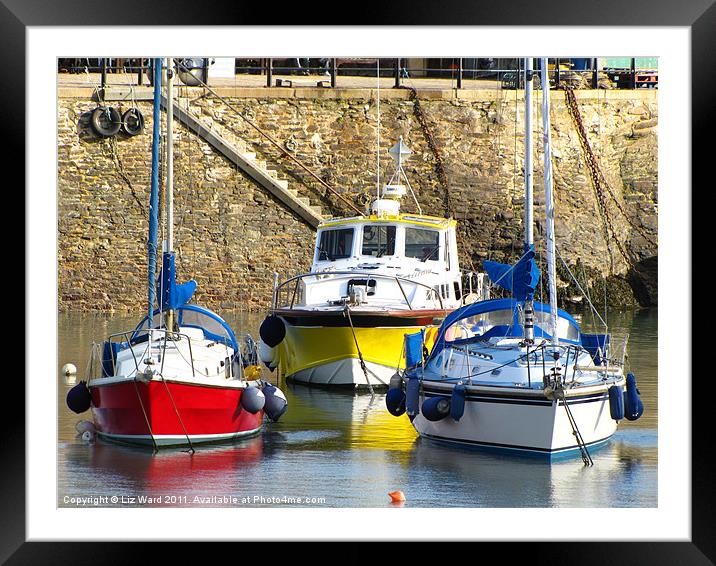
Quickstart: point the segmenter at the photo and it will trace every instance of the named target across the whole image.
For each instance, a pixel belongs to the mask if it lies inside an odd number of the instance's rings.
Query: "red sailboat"
[[[255,348],[241,348],[232,329],[220,316],[208,309],[189,302],[196,288],[195,280],[177,285],[173,247],[172,148],[172,103],[167,103],[167,236],[159,280],[155,281],[156,265],[158,210],[158,159],[162,71],[161,59],[154,59],[154,112],[148,265],[148,315],[132,330],[114,334],[92,350],[89,379],[79,383],[68,392],[67,405],[77,413],[92,409],[96,434],[107,439],[150,446],[187,445],[191,448],[194,443],[225,441],[256,434],[261,430],[264,414],[276,421],[288,407],[282,391],[260,379]],[[167,101],[172,101],[172,72],[168,63]],[[248,336],[245,343],[250,346],[254,343]],[[157,283],[159,287],[159,296],[155,303]]]

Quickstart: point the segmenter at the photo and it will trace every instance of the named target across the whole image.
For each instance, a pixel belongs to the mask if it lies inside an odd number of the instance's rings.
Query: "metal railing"
[[[233,86],[312,86],[328,88],[361,86],[354,84],[356,78],[392,78],[392,88],[399,88],[405,84],[421,89],[472,88],[521,89],[523,79],[522,59],[517,58],[438,58],[417,60],[402,58],[339,58],[321,57],[317,58],[296,57],[292,58],[234,58]],[[629,61],[629,67],[617,67],[599,63],[599,58],[554,58],[549,60],[550,85],[557,88],[658,88],[658,69],[638,68],[636,58],[623,58]],[[135,86],[151,83],[150,58],[75,58],[71,59],[58,59],[58,72],[73,75],[100,75],[98,87],[102,92],[113,83]],[[212,59],[196,58],[195,70],[205,83],[215,82],[209,75]],[[317,80],[309,85],[300,77],[312,77]]]
[[[192,377],[196,377],[191,339],[187,334],[166,329],[156,328],[148,329],[125,331],[112,334],[107,337],[107,342],[112,343],[112,340],[121,337],[128,345],[128,349],[131,351],[135,367],[135,374],[140,374],[139,363],[133,346],[137,344],[136,336],[148,334],[147,345],[147,352],[151,352],[153,337],[153,333],[164,334],[162,350],[162,364],[160,368],[160,375],[163,371],[163,366],[166,354],[166,346],[169,341],[169,335],[186,338],[189,349],[189,358],[188,362],[192,370]],[[112,355],[112,364],[113,374],[116,374],[116,357]],[[132,336],[135,336],[134,344],[131,343]]]
[[[409,310],[414,310],[410,300],[408,298],[402,283],[406,283],[424,288],[430,292],[430,297],[437,298],[440,310],[444,309],[443,299],[437,289],[429,285],[403,277],[365,272],[361,271],[327,271],[325,272],[312,272],[298,275],[290,278],[279,284],[275,285],[273,296],[273,302],[272,309],[283,308],[293,309],[296,298],[299,293],[299,287],[300,283],[303,279],[308,277],[327,278],[331,276],[339,276],[343,277],[348,276],[359,278],[366,278],[366,288],[370,280],[384,279],[387,280],[394,280],[398,286]],[[290,301],[281,303],[281,292],[285,292],[288,299],[288,293],[291,293]],[[290,283],[293,283],[293,289],[289,289]]]

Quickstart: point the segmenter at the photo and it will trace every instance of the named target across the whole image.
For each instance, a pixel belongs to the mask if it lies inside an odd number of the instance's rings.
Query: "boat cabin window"
[[[391,256],[395,254],[396,227],[392,225],[366,225],[363,229],[362,255],[376,257]]]
[[[558,338],[562,340],[568,340],[578,342],[580,341],[580,332],[578,328],[566,318],[559,316],[557,318],[557,330]],[[534,321],[535,325],[543,329],[545,332],[550,333],[550,313],[548,312],[539,311],[534,313]]]
[[[421,261],[428,261],[426,260],[437,261],[439,258],[439,246],[440,236],[439,231],[407,227],[405,230],[405,257],[417,258]]]
[[[488,337],[496,332],[502,332],[495,335],[506,335],[508,329],[513,323],[513,314],[511,309],[502,309],[479,314],[461,319],[457,321],[446,330],[445,337],[445,341],[449,342],[487,335]]]
[[[338,259],[344,259],[351,256],[354,230],[350,228],[348,229],[343,229],[325,230],[321,232],[318,247],[318,261],[334,261]]]

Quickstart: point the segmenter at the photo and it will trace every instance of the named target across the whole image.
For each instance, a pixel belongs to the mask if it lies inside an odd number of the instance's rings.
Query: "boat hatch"
[[[369,297],[375,295],[375,291],[377,283],[375,279],[360,278],[362,279],[349,279],[347,286],[347,292],[350,297],[352,290],[356,287],[362,287],[366,288],[366,293]]]

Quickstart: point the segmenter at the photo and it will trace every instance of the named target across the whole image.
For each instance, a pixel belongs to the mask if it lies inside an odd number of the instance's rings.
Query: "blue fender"
[[[449,415],[451,410],[451,405],[450,398],[443,396],[434,396],[426,399],[423,403],[421,410],[423,417],[430,421],[435,422],[443,419]]]
[[[626,390],[624,394],[625,418],[630,421],[634,421],[640,418],[644,410],[643,402],[641,400],[636,384],[636,379],[632,372],[628,372],[626,380]]]
[[[400,388],[393,388],[388,390],[386,397],[386,406],[389,413],[394,416],[401,416],[406,410],[406,395]]]
[[[407,380],[406,391],[406,409],[408,416],[413,417],[420,413],[419,399],[420,389],[420,382],[418,378],[412,376]]]
[[[624,407],[624,397],[621,386],[613,385],[608,389],[610,409],[610,414],[612,419],[618,421],[624,419],[625,414]]]
[[[460,383],[455,386],[451,396],[450,411],[450,415],[453,420],[458,421],[460,420],[464,413],[466,393],[467,391],[465,385]]]

